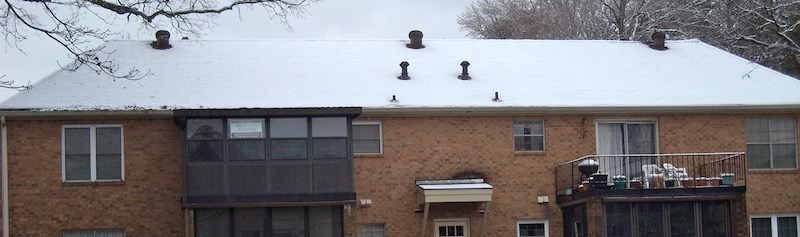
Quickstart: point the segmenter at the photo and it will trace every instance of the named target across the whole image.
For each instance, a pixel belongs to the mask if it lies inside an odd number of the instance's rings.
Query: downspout
[[[2,149],[2,169],[0,172],[2,172],[2,201],[3,237],[9,237],[9,193],[8,183],[9,179],[8,172],[8,150],[7,135],[7,131],[6,116],[0,116],[0,136],[1,142],[0,149]]]

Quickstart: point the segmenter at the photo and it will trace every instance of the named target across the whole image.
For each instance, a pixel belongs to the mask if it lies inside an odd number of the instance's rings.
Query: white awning
[[[492,186],[484,181],[483,179],[459,179],[455,180],[433,180],[417,181],[416,183],[420,190],[419,201],[421,203],[434,203],[457,202],[488,202],[492,200]]]

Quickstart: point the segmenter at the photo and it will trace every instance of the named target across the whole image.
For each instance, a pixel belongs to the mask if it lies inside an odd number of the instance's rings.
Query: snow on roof
[[[424,49],[405,48],[406,40],[282,40],[172,41],[173,48],[162,50],[152,49],[148,41],[111,41],[106,46],[106,51],[116,51],[112,56],[123,71],[133,66],[149,74],[140,80],[112,79],[83,67],[74,72],[58,71],[34,84],[34,88],[17,94],[0,104],[1,110],[169,110],[173,109],[355,107],[378,109],[417,108],[474,108],[662,107],[800,105],[800,81],[718,49],[697,40],[667,41],[668,50],[654,50],[639,42],[625,41],[473,40],[423,40]],[[459,80],[462,61],[469,61],[470,80]],[[401,61],[407,61],[410,80],[399,80]],[[502,102],[493,101],[496,91]]]

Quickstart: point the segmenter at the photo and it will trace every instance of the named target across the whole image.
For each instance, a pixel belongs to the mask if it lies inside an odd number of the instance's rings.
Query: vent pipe
[[[164,30],[160,30],[155,33],[155,36],[156,40],[151,43],[151,46],[155,49],[168,49],[172,47],[169,43],[170,35],[169,31]]]
[[[413,30],[409,32],[408,36],[410,40],[410,43],[405,45],[409,48],[416,49],[426,48],[425,47],[422,43],[423,34],[421,31],[417,30]]]
[[[468,66],[471,64],[467,61],[462,61],[460,65],[462,66],[462,73],[458,78],[462,80],[467,80],[471,79],[471,78],[468,73]]]
[[[397,79],[405,80],[409,80],[410,78],[408,75],[408,69],[407,69],[410,64],[406,61],[402,61],[399,65],[401,66],[401,75],[397,77],[399,78]]]
[[[651,37],[652,41],[649,46],[650,48],[658,50],[664,50],[669,49],[665,46],[665,42],[666,34],[663,32],[654,32]]]

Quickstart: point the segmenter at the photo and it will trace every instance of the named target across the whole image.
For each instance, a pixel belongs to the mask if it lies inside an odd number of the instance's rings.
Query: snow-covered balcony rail
[[[725,187],[744,186],[747,171],[745,155],[743,152],[723,152],[721,153],[691,153],[669,154],[640,154],[618,155],[588,155],[557,166],[555,170],[556,180],[557,195],[570,195],[575,192],[587,191],[593,189],[684,188]]]

